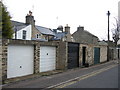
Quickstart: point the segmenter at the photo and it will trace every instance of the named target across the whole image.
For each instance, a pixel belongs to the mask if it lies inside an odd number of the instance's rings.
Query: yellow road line
[[[83,80],[96,75],[103,72],[116,66],[117,65],[111,65],[107,67],[96,71],[90,73],[85,75],[83,75],[79,77],[69,80],[64,83],[64,82],[58,85],[55,85],[57,86],[53,88],[63,88],[70,85],[74,84],[79,81]]]

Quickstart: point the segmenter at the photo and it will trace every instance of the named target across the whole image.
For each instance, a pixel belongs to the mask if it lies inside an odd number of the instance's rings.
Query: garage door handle
[[[22,66],[19,67],[22,68]]]

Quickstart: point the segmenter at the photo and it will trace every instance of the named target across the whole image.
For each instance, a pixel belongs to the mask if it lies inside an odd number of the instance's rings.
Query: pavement
[[[50,75],[52,74],[45,76],[37,77],[25,80],[15,82],[11,83],[5,84],[1,87],[4,89],[5,88],[36,88],[45,89],[54,88],[60,85],[71,81],[72,80],[76,79],[78,77],[86,75],[90,73],[94,73],[96,71],[112,65],[118,65],[118,60],[113,60],[108,62],[100,64],[99,64],[92,66],[84,68],[78,68],[66,70],[65,71],[60,73],[61,72],[57,73],[53,74],[55,75]]]

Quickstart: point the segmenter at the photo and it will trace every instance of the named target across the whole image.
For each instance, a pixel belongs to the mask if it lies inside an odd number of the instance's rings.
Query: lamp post
[[[110,56],[109,51],[109,43],[110,39],[109,30],[109,23],[110,11],[107,12],[108,18],[108,43],[107,56],[107,61],[109,61],[109,54]]]

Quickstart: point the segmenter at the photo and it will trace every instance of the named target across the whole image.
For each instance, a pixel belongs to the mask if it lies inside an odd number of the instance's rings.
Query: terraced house
[[[28,40],[35,40],[44,41],[48,41],[56,35],[52,32],[52,30],[51,29],[44,27],[36,25],[35,24],[34,16],[32,16],[32,12],[30,10],[28,15],[27,13],[26,20],[26,22],[24,23],[19,22],[15,21],[12,21],[12,23],[14,31],[13,39],[17,39]]]

